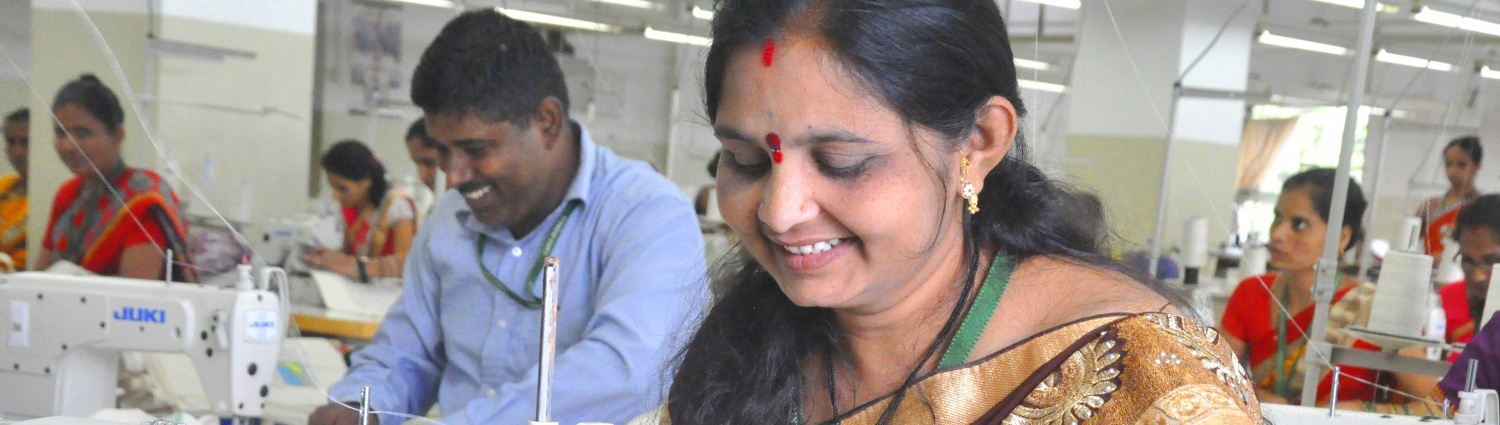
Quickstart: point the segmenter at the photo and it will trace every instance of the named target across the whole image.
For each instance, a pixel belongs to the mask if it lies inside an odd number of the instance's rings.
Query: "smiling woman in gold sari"
[[[826,0],[725,0],[717,11],[705,76],[706,110],[724,150],[717,176],[719,206],[747,255],[719,279],[728,288],[686,347],[669,393],[663,421],[687,424],[794,423],[1204,423],[1259,423],[1259,408],[1244,371],[1217,333],[1179,315],[1172,292],[1149,280],[1137,278],[1103,255],[1100,218],[1077,213],[1060,199],[1072,195],[1028,163],[1019,132],[1023,112],[1006,31],[995,2],[986,0],[832,1]]]

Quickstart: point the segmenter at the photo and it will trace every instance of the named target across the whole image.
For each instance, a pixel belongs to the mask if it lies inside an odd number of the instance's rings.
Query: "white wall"
[[[31,5],[29,1],[0,1],[0,118],[19,108],[31,106],[33,96],[28,84],[31,74],[32,51],[31,44]],[[15,171],[8,161],[0,161],[0,174],[8,174]]]
[[[256,58],[216,61],[162,54],[155,63],[157,97],[161,99],[152,106],[158,142],[183,174],[224,215],[239,220],[268,219],[305,210],[311,122],[315,15],[314,3],[284,0],[268,6],[279,12],[273,18],[257,12],[262,9],[230,1],[177,0],[164,3],[165,12],[192,10],[191,17],[169,16],[161,21],[159,37],[170,40],[189,40],[198,44],[253,52]],[[208,214],[203,202],[180,188],[178,194],[189,201],[190,212]],[[135,157],[131,163],[143,165],[164,165],[159,158]],[[204,182],[206,160],[212,160],[212,182]]]

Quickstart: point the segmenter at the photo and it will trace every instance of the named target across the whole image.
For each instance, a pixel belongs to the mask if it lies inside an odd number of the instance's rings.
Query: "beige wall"
[[[1090,136],[1073,135],[1068,140],[1067,181],[1079,187],[1097,191],[1106,208],[1111,227],[1122,240],[1121,250],[1143,249],[1151,236],[1155,225],[1165,143],[1161,138]],[[1185,221],[1192,216],[1204,216],[1210,220],[1209,242],[1214,245],[1228,238],[1227,229],[1232,229],[1233,186],[1239,147],[1220,143],[1178,139],[1169,183],[1168,212],[1163,232],[1164,250],[1179,246]]]
[[[161,54],[157,69],[159,102],[153,105],[157,139],[181,172],[221,213],[232,219],[272,219],[306,210],[312,100],[314,36],[182,18],[168,17],[161,22],[161,38],[190,41],[205,45],[254,52],[255,59],[229,58],[221,62]],[[132,152],[132,163],[164,169],[153,151]],[[192,214],[208,214],[201,201],[179,186],[179,195],[189,202]],[[207,185],[202,181],[206,158],[212,160],[213,185]]]
[[[1163,147],[1162,140],[1153,138],[1071,135],[1067,143],[1067,155],[1070,159],[1066,169],[1067,181],[1080,188],[1094,190],[1103,202],[1111,229],[1123,240],[1122,249],[1128,250],[1131,245],[1143,245],[1151,233],[1158,194],[1156,182],[1160,181]]]
[[[144,75],[147,21],[144,15],[124,13],[88,12],[89,16],[108,42],[108,47],[113,50],[113,56],[105,54],[95,42],[88,25],[74,11],[44,8],[37,8],[32,11],[34,51],[32,84],[46,99],[32,101],[33,120],[50,119],[42,111],[49,111],[51,98],[61,86],[82,73],[93,73],[122,97],[128,86],[111,71],[111,64],[116,60],[134,89],[138,89]],[[28,225],[28,249],[38,252],[53,198],[60,184],[73,176],[60,161],[51,143],[54,139],[50,126],[33,125],[31,129],[30,176],[28,187],[31,198]],[[143,131],[138,119],[140,112],[134,105],[125,104],[125,152],[131,152],[142,142]]]

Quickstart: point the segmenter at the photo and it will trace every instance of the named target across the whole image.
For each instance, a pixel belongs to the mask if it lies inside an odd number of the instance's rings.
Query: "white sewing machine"
[[[264,223],[252,224],[244,234],[251,245],[252,251],[262,256],[266,264],[290,269],[295,268],[305,268],[299,259],[308,246],[329,249],[338,249],[343,246],[344,231],[341,219],[335,214],[318,215],[308,214],[302,214],[275,220]]]
[[[280,269],[265,269],[257,286],[246,269],[236,287],[229,288],[133,279],[31,272],[0,276],[0,326],[8,334],[0,352],[0,415],[10,419],[55,416],[84,417],[98,410],[115,407],[119,357],[121,350],[186,353],[192,361],[214,413],[222,417],[260,417],[273,376],[285,327],[280,297],[266,289],[271,276],[279,273]]]

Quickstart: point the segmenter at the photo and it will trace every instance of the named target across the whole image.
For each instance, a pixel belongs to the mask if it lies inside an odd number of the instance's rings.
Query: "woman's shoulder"
[[[1124,354],[1119,361],[1121,386],[1135,388],[1136,392],[1121,394],[1132,401],[1129,405],[1146,406],[1143,411],[1130,413],[1142,418],[1155,418],[1162,423],[1260,423],[1259,408],[1249,376],[1222,336],[1215,330],[1196,321],[1177,315],[1162,313],[1142,313],[1122,320],[1114,325]]]
[[[124,188],[134,193],[157,192],[168,192],[169,190],[164,184],[163,178],[155,172],[149,169],[131,167],[127,175],[117,182]]]

